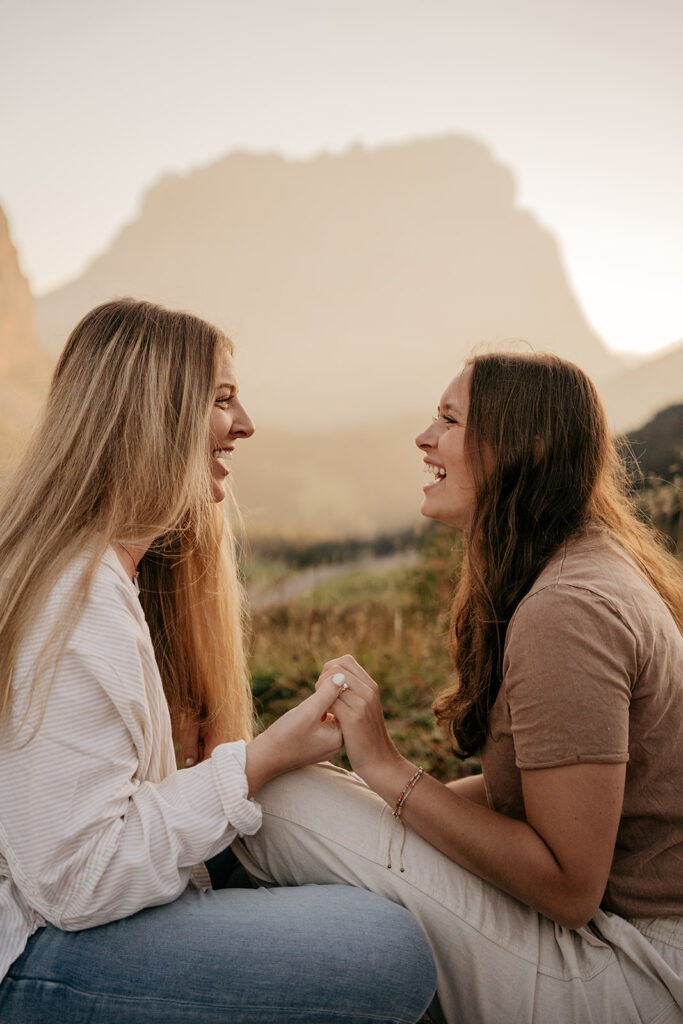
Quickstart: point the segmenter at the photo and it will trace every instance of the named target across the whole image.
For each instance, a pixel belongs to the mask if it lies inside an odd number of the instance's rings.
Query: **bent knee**
[[[355,952],[369,970],[371,966],[383,975],[385,994],[384,1010],[393,1005],[400,1020],[413,1013],[418,1017],[432,1000],[436,989],[437,979],[436,966],[430,945],[424,930],[410,912],[402,906],[368,891],[351,887],[333,886],[335,890],[346,890],[345,898],[355,916],[358,934],[354,934]]]

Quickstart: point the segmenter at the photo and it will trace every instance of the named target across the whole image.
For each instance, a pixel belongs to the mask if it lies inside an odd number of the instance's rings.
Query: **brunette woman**
[[[336,676],[340,696],[331,711],[341,724],[348,757],[359,778],[329,767],[307,768],[262,790],[263,829],[244,841],[241,857],[255,876],[282,884],[345,881],[391,897],[410,909],[426,929],[437,958],[441,1007],[451,1024],[683,1022],[683,615],[680,567],[635,514],[625,495],[624,476],[595,388],[580,369],[555,357],[498,354],[473,358],[444,391],[434,422],[416,439],[433,482],[426,485],[422,513],[465,532],[467,555],[452,611],[451,647],[458,680],[433,706],[460,755],[481,755],[482,773],[443,785],[401,756],[386,732],[377,685],[349,654],[327,663],[320,677],[321,690]]]
[[[231,343],[219,330],[193,316],[128,299],[98,306],[74,329],[57,365],[44,416],[0,500],[0,1015],[1,1024],[81,1024],[211,1024],[415,1021],[431,998],[436,975],[424,933],[405,910],[369,894],[341,886],[275,890],[211,889],[204,862],[224,851],[237,834],[258,831],[262,812],[252,796],[264,782],[282,772],[330,756],[342,742],[337,721],[324,713],[338,693],[331,681],[264,733],[252,739],[252,711],[241,629],[241,603],[232,532],[224,515],[229,459],[254,430],[238,392]],[[175,770],[173,731],[183,747],[184,771]]]

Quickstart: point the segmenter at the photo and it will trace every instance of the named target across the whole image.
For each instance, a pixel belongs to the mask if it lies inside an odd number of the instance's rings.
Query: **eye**
[[[216,399],[215,404],[222,408],[226,408],[231,402],[235,396],[233,394],[228,396],[222,396]]]

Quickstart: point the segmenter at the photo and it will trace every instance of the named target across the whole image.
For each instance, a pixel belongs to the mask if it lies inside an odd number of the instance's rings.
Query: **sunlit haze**
[[[371,147],[418,137],[463,133],[478,137],[518,178],[518,199],[560,242],[571,284],[592,326],[612,348],[644,354],[683,339],[683,204],[680,197],[683,178],[683,62],[683,5],[679,0],[521,1],[379,0],[196,0],[191,5],[173,0],[63,0],[58,4],[0,0],[0,28],[4,43],[0,74],[0,203],[7,212],[22,267],[37,295],[77,275],[136,213],[144,191],[166,172],[184,172],[236,150],[275,151],[300,160],[322,151],[339,152],[356,143]]]

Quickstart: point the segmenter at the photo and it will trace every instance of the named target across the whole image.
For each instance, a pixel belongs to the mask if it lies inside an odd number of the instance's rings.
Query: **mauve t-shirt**
[[[601,531],[591,530],[568,541],[550,561],[517,608],[508,628],[504,653],[503,682],[490,716],[490,735],[482,751],[482,766],[490,807],[519,820],[525,817],[520,770],[584,763],[627,762],[624,801],[611,871],[602,903],[603,908],[626,917],[683,916],[683,640],[665,604],[619,546]]]

